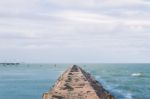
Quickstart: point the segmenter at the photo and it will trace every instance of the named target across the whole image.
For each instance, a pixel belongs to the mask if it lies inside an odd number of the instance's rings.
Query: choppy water
[[[50,89],[51,85],[52,86],[59,76],[68,66],[68,64],[57,64],[56,67],[52,64],[22,64],[18,65],[0,65],[0,99],[42,99],[42,94]],[[96,79],[102,83],[105,88],[106,89],[110,91],[113,95],[115,95],[116,99],[150,99],[150,64],[81,64],[81,65],[84,69],[92,74]]]

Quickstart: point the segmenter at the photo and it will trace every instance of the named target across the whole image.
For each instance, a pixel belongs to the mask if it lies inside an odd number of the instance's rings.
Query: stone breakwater
[[[51,89],[46,93],[43,94],[43,99],[115,99],[113,95],[111,95],[108,91],[104,89],[102,85],[97,81],[88,73],[86,72],[81,68],[79,66],[73,65],[72,67],[67,69],[58,79],[55,83],[52,89]]]

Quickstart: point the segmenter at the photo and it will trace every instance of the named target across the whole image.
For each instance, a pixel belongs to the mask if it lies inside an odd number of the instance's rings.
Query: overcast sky
[[[139,62],[150,62],[150,0],[1,0],[0,3],[0,62],[7,62],[11,61],[24,62],[34,62],[56,63],[60,62],[75,63],[102,63],[113,62],[117,63],[124,62],[122,63]]]

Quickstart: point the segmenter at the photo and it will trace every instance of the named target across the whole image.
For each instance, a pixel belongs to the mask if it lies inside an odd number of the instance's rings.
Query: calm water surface
[[[22,64],[18,65],[0,65],[0,99],[42,99],[42,96],[43,92],[47,92],[57,79],[63,72],[68,66],[70,64],[57,64],[56,67],[52,64]],[[81,64],[82,68],[91,73],[98,81],[102,83],[102,85],[114,95],[115,95],[116,99],[150,99],[150,64]]]

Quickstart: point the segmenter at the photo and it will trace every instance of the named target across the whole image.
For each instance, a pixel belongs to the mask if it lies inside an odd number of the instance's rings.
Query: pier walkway
[[[103,88],[101,84],[92,77],[91,76],[90,74],[86,72],[82,69],[79,67],[75,65],[73,65],[73,66],[65,71],[59,78],[56,82],[53,88],[48,92],[43,94],[43,99],[114,99],[114,97],[107,91]]]

